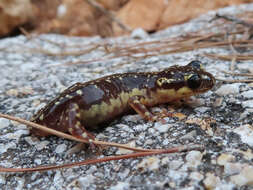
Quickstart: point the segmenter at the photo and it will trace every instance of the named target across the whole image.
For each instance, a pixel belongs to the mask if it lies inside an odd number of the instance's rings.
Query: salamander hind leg
[[[142,96],[135,96],[131,97],[128,101],[128,104],[142,117],[147,120],[150,121],[154,122],[155,121],[161,120],[162,119],[157,116],[153,115],[142,102],[142,98],[143,99],[145,98]]]
[[[95,138],[92,134],[87,131],[84,126],[83,127],[80,121],[80,110],[78,104],[72,103],[70,104],[69,104],[68,108],[65,113],[66,121],[66,123],[69,133],[76,137],[81,138],[83,138],[87,140],[94,140]]]

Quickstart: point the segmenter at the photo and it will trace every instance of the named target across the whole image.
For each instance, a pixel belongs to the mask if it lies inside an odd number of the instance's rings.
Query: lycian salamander
[[[155,105],[174,101],[208,91],[215,85],[215,78],[209,73],[203,70],[199,61],[193,61],[185,66],[173,66],[158,72],[138,72],[111,75],[107,76],[83,83],[77,83],[70,87],[64,91],[36,114],[32,117],[31,121],[44,125],[50,128],[64,132],[68,132],[75,136],[87,139],[94,138],[88,131],[96,128],[102,124],[112,121],[116,117],[132,109],[136,111],[140,115],[147,120],[154,121],[157,119],[147,108]],[[32,129],[32,133],[41,136],[47,136],[48,134],[36,129]]]

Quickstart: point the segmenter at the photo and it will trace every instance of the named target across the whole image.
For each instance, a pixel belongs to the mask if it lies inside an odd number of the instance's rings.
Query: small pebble
[[[226,175],[230,175],[239,174],[237,173],[241,172],[242,168],[245,167],[245,164],[235,163],[231,163],[227,162],[229,163],[224,163],[224,171]]]
[[[6,183],[6,179],[4,174],[0,174],[0,184],[5,184]]]
[[[199,151],[190,151],[186,156],[187,165],[190,167],[196,168],[197,166],[201,164],[201,161],[203,156],[201,152]]]
[[[194,130],[184,135],[179,139],[183,140],[194,140],[197,135],[197,134],[196,130]]]
[[[132,153],[134,151],[126,149],[122,148],[121,149],[120,147],[116,153],[117,155],[124,154]],[[126,144],[125,145],[135,148],[133,147],[136,147],[136,142],[134,141],[132,141]]]
[[[220,155],[217,160],[217,164],[222,165],[224,165],[228,162],[230,162],[234,160],[235,158],[233,155],[229,154],[224,154],[224,153]]]
[[[136,28],[138,29],[134,29],[131,34],[131,37],[135,39],[145,39],[149,37],[146,31],[141,28]]]
[[[160,159],[159,159],[156,157],[148,157],[150,158],[146,158],[141,161],[136,167],[138,170],[145,170],[147,169],[151,171],[153,170],[157,170],[159,167]]]
[[[35,146],[37,150],[41,150],[45,148],[50,142],[45,140],[46,141],[41,141],[37,144]]]
[[[202,113],[204,113],[209,110],[211,109],[207,107],[198,107],[194,109],[194,111]]]
[[[130,184],[126,182],[116,182],[118,183],[114,186],[112,186],[108,189],[111,190],[125,190],[129,189]]]
[[[177,170],[179,168],[184,164],[184,162],[180,160],[173,160],[169,162],[169,168],[173,170]]]
[[[167,124],[165,124],[163,125],[158,122],[156,122],[154,128],[160,132],[160,133],[164,133],[168,132],[168,131],[171,126]]]
[[[223,96],[233,94],[238,94],[239,92],[239,88],[241,84],[242,83],[235,83],[233,84],[228,84],[222,85],[217,91],[216,89],[216,94],[220,95],[218,96]]]
[[[57,146],[55,150],[56,153],[58,154],[62,153],[66,151],[67,145],[65,144],[61,144]]]
[[[41,165],[41,159],[35,159],[34,161],[37,165]]]
[[[193,172],[190,174],[190,178],[197,181],[201,181],[204,177],[201,173],[197,172]]]
[[[2,129],[9,126],[10,125],[10,121],[4,118],[0,118],[0,129]]]
[[[203,182],[206,189],[210,190],[215,189],[216,185],[217,187],[218,185],[220,182],[220,181],[219,177],[216,176],[212,173],[208,173],[207,172],[206,177]]]
[[[90,174],[86,175],[84,176],[86,177],[80,177],[78,178],[78,182],[81,188],[84,189],[88,188],[96,179],[97,178]]]
[[[253,100],[246,100],[248,101],[243,101],[242,103],[242,107],[245,108],[253,108]]]
[[[244,167],[244,168],[239,174],[232,176],[231,177],[231,181],[237,185],[239,186],[248,185],[253,185],[253,167],[251,166],[247,166],[249,167]]]
[[[245,98],[253,98],[253,90],[248,90],[250,91],[246,91],[240,94]]]
[[[241,126],[235,129],[234,132],[240,135],[241,139],[242,142],[248,144],[249,146],[253,146],[253,127],[250,125],[246,124],[246,125]]]

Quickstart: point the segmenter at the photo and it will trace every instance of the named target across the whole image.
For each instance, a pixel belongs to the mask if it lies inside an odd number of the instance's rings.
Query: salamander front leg
[[[147,108],[142,102],[142,100],[145,98],[142,96],[135,96],[131,97],[128,101],[128,103],[140,116],[149,121],[152,121],[153,122],[158,120],[164,122],[163,119],[159,118],[158,116],[154,116]]]
[[[84,126],[83,127],[80,121],[80,110],[78,104],[73,103],[71,104],[70,104],[68,109],[65,113],[65,117],[68,118],[66,123],[69,133],[76,137],[81,138],[83,138],[87,140],[94,140],[95,138],[92,134],[87,131]]]

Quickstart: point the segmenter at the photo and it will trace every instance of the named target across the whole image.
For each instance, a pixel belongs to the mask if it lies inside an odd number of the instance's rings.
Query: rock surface
[[[108,127],[96,134],[99,140],[109,141],[121,143],[133,143],[135,147],[154,148],[162,148],[191,144],[201,144],[205,146],[205,151],[194,151],[190,152],[123,160],[45,172],[0,174],[0,185],[2,189],[128,189],[247,189],[252,189],[252,162],[253,158],[252,131],[252,111],[244,103],[252,100],[253,85],[245,83],[236,83],[229,86],[229,93],[225,92],[226,88],[220,82],[217,87],[207,93],[199,95],[196,99],[197,103],[180,107],[175,111],[183,113],[185,117],[171,118],[165,118],[165,124],[147,122],[140,118],[137,114],[124,116],[111,123]],[[103,47],[110,48],[112,44],[118,44],[142,42],[149,42],[153,40],[161,40],[169,36],[183,35],[187,33],[206,26],[215,13],[213,12],[188,23],[170,28],[156,34],[150,35],[142,39],[136,39],[128,36],[110,39],[102,39],[98,37],[86,38],[73,38],[56,35],[43,35],[28,39],[22,36],[0,40],[0,112],[27,119],[65,88],[77,82],[86,81],[109,74],[134,71],[156,71],[174,64],[184,65],[195,58],[203,62],[206,70],[212,73],[217,77],[227,77],[218,71],[221,68],[227,68],[232,62],[209,59],[201,53],[226,53],[230,50],[218,48],[195,50],[191,52],[154,56],[133,62],[126,58],[107,59]],[[0,119],[0,166],[5,167],[34,167],[40,165],[52,165],[84,160],[96,156],[85,149],[72,154],[63,154],[75,146],[77,143],[52,136],[42,138],[31,136],[27,127],[18,123]],[[253,4],[244,6],[227,8],[219,11],[219,13],[229,13],[253,9]],[[91,50],[81,55],[62,55],[61,52],[76,52],[84,47]],[[120,151],[114,148],[105,150],[105,155],[114,155]],[[63,65],[64,63],[77,62],[85,62],[87,63],[72,65]],[[153,109],[158,112],[168,105],[162,105]],[[243,62],[250,68],[252,61]],[[42,49],[46,51],[42,53],[37,52]],[[99,48],[93,48],[95,43]],[[98,61],[86,62],[92,59]]]

